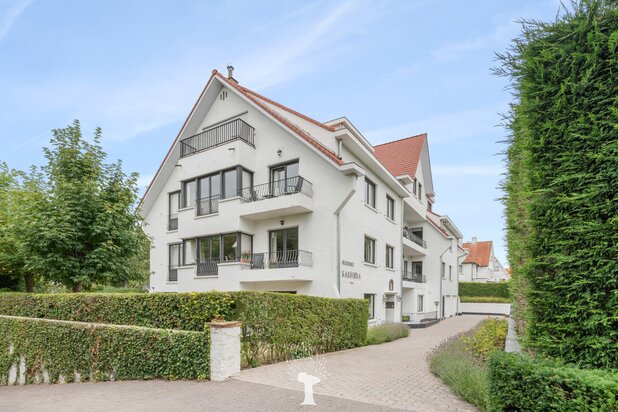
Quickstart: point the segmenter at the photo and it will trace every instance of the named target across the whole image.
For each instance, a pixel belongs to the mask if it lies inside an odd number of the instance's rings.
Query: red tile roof
[[[484,267],[488,266],[492,248],[492,241],[478,241],[475,243],[464,243],[463,248],[469,250],[469,253],[463,263],[474,263],[480,266]]]
[[[260,100],[262,97],[258,98],[258,94],[254,92],[251,92],[234,81],[227,78],[216,70],[213,70],[213,76],[217,76],[227,84],[238,91],[250,100],[299,136],[323,153],[338,165],[342,165],[343,161],[339,159],[335,153],[318,142],[302,130],[275,111],[273,110]],[[292,110],[280,105],[278,106],[288,111],[293,112]],[[309,119],[308,117],[304,116],[304,118]],[[322,125],[327,128],[329,126]],[[314,120],[312,121],[318,123]]]
[[[423,148],[427,139],[427,133],[422,134],[378,145],[374,147],[376,156],[394,176],[408,175],[415,177],[418,166],[421,156]]]

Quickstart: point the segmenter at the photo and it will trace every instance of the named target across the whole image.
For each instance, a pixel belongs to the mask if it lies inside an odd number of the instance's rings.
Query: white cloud
[[[432,175],[451,176],[498,176],[504,172],[504,168],[503,165],[497,164],[492,164],[488,165],[437,165],[432,167]]]
[[[16,21],[19,17],[26,9],[32,2],[32,0],[19,0],[11,7],[8,10],[0,20],[0,40],[2,40],[9,32]]]

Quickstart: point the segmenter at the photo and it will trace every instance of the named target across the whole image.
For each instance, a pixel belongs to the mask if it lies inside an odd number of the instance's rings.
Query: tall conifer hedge
[[[499,57],[501,64],[497,74],[510,78],[515,99],[507,120],[511,135],[507,156],[508,172],[504,185],[507,216],[507,239],[515,286],[514,295],[520,326],[526,325],[527,344],[536,351],[588,367],[618,368],[618,16],[618,3],[610,0],[584,0],[575,3],[552,23],[524,22],[522,35],[514,41],[509,51]]]

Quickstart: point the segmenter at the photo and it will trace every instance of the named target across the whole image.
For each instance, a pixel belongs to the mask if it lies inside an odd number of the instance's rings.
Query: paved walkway
[[[470,329],[487,317],[480,315],[464,315],[444,320],[437,324],[425,329],[411,329],[409,337],[380,345],[369,346],[325,355],[314,363],[318,365],[306,364],[308,374],[322,375],[322,381],[314,386],[314,393],[358,401],[388,407],[417,411],[474,411],[474,407],[458,398],[436,377],[429,370],[426,358],[431,349],[450,336]],[[257,382],[276,387],[292,389],[302,389],[302,385],[289,376],[304,368],[284,363],[280,363],[242,371],[235,379],[247,382]]]
[[[484,316],[466,315],[445,320],[429,328],[411,330],[410,337],[385,344],[360,348],[334,353],[293,364],[282,363],[243,371],[236,377],[225,382],[165,381],[140,381],[73,384],[65,385],[30,385],[18,387],[0,387],[0,411],[153,411],[321,411],[379,411],[400,409],[418,411],[474,411],[473,407],[458,398],[429,372],[425,357],[429,351],[447,337],[474,327]],[[304,397],[303,386],[293,378],[301,371],[318,376],[323,380],[314,386],[316,406],[299,406]]]

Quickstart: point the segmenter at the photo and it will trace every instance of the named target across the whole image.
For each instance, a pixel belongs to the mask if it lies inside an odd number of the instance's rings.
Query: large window
[[[369,309],[368,307],[369,315],[369,319],[374,319],[375,317],[375,294],[364,294],[364,299],[369,301]]]
[[[299,251],[298,253],[299,245],[298,227],[290,228],[276,230],[269,231],[269,265],[272,267],[293,267],[298,265]]]
[[[176,282],[178,279],[178,275],[177,271],[181,261],[181,244],[169,244],[169,262],[168,277],[168,281],[172,282]]]
[[[372,264],[375,264],[375,239],[365,236],[364,241],[364,262]]]
[[[376,206],[376,185],[372,181],[367,178],[365,178],[365,203],[373,208],[377,207]]]
[[[277,165],[270,168],[270,190],[273,196],[289,193],[295,193],[297,190],[297,186],[302,183],[299,178],[299,165],[298,160],[284,164]]]
[[[178,229],[178,211],[180,204],[180,191],[174,192],[169,194],[169,203],[168,226],[168,230],[172,231]]]
[[[395,212],[394,207],[395,209],[394,199],[387,195],[386,198],[386,209],[387,217],[392,220],[395,220]]]
[[[195,239],[186,239],[184,242],[184,264],[187,265],[197,264],[197,276],[217,275],[218,271],[218,263],[223,262],[237,261],[243,258],[249,260],[252,255],[252,236],[241,232],[228,233],[206,236]]]
[[[418,295],[417,300],[417,312],[422,313],[424,310],[424,295]]]
[[[387,245],[386,248],[386,256],[385,263],[387,268],[391,268],[391,270],[394,266],[394,248],[391,246]]]
[[[253,186],[252,173],[240,166],[229,169],[222,170],[184,182],[182,189],[182,207],[190,207],[195,206],[197,200],[200,199],[200,207],[204,209],[201,214],[207,214],[219,211],[212,202],[217,202],[219,198],[228,198],[240,195],[240,189]]]

